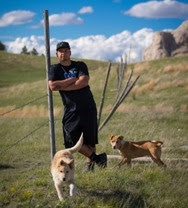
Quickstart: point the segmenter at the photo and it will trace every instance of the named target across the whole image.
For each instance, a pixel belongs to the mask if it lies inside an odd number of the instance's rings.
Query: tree
[[[28,56],[29,53],[26,46],[25,45],[22,49],[21,54],[27,54]]]
[[[0,41],[0,50],[5,51],[6,49],[5,45]]]
[[[36,55],[37,57],[38,53],[37,51],[34,47],[33,50],[29,53],[32,55]]]

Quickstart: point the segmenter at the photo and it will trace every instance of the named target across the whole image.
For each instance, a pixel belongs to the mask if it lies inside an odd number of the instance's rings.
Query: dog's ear
[[[121,140],[125,139],[124,138],[123,136],[119,135],[118,134],[118,138]]]
[[[109,138],[110,142],[114,136],[112,135],[110,135]]]
[[[72,159],[68,162],[67,163],[70,167],[72,170],[74,166],[74,159]]]
[[[58,166],[62,166],[66,164],[64,160],[61,159],[58,164]]]

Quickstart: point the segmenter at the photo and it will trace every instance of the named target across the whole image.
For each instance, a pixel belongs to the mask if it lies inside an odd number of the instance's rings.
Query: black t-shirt
[[[61,96],[63,103],[65,107],[65,112],[83,111],[87,111],[92,109],[96,109],[96,105],[92,94],[89,86],[87,86],[83,88],[78,90],[65,91],[61,90],[59,92]],[[54,81],[60,80],[64,80],[70,77],[78,77],[83,75],[87,75],[89,76],[87,65],[83,62],[77,61],[71,61],[71,65],[69,66],[64,66],[59,63],[60,64],[55,64],[50,67],[49,76],[49,80]]]

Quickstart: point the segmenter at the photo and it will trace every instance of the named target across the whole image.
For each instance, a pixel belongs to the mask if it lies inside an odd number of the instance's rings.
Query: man
[[[98,144],[98,137],[97,114],[96,105],[88,83],[89,81],[89,75],[87,66],[84,62],[71,60],[71,51],[70,46],[68,42],[61,42],[57,44],[56,53],[59,63],[51,66],[49,74],[49,86],[52,91],[59,91],[64,105],[64,114],[62,122],[63,126],[64,142],[65,147],[68,148],[74,146],[78,140],[83,131],[84,142],[82,147],[80,153],[87,157],[87,169],[92,171],[95,163],[101,167],[106,167],[107,163],[107,159],[106,152],[98,155],[96,153],[96,144]]]

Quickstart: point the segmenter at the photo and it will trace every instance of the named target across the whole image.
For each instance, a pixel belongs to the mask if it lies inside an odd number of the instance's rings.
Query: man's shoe
[[[102,168],[106,168],[107,166],[107,157],[106,153],[103,153],[98,155],[98,160],[96,162],[97,165]]]

